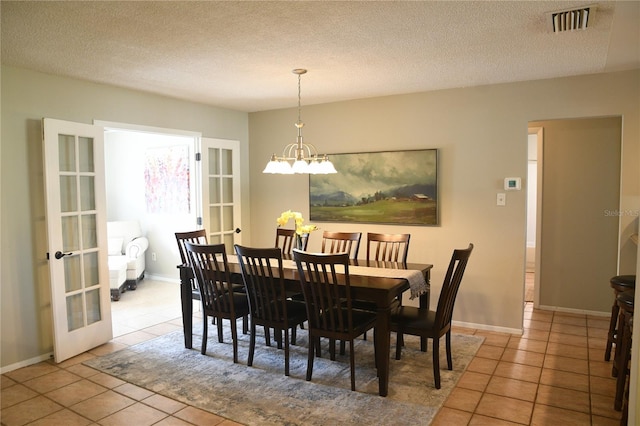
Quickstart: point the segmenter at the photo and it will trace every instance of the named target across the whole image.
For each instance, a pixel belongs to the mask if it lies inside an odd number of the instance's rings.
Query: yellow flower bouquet
[[[296,239],[296,247],[301,249],[302,245],[302,238],[312,232],[319,228],[315,225],[309,224],[304,226],[304,219],[300,212],[295,212],[288,210],[281,213],[277,220],[278,227],[285,226],[290,219],[294,219],[295,223]]]

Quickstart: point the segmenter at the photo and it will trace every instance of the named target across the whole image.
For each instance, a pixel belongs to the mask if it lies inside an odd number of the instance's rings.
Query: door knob
[[[60,259],[64,257],[64,256],[68,256],[73,254],[72,252],[66,253],[62,253],[61,251],[57,251],[54,256],[55,256],[56,259]]]
[[[235,231],[235,233],[240,233],[241,231],[241,229],[240,228],[236,228]]]

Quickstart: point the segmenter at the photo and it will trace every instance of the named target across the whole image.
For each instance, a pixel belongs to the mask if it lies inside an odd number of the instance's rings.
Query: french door
[[[112,340],[112,329],[110,305],[110,288],[107,255],[104,127],[44,118],[43,123],[43,141],[48,249],[54,333],[54,360],[60,362]],[[196,172],[198,205],[202,208],[201,225],[207,230],[210,243],[225,243],[228,253],[233,253],[233,243],[241,244],[240,173],[239,142],[231,140],[200,138],[200,167]]]
[[[234,253],[233,244],[241,244],[240,177],[240,167],[239,142],[232,140],[201,138],[201,171],[203,226],[207,231],[208,241],[212,244],[225,243],[227,254]]]
[[[112,340],[109,275],[107,266],[106,205],[104,159],[104,132],[102,127],[45,118],[43,124],[44,177],[46,200],[46,222],[48,245],[48,254],[54,334],[54,358],[57,363]]]

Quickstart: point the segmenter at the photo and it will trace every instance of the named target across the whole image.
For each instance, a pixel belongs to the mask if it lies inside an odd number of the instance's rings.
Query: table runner
[[[392,278],[401,278],[405,279],[409,282],[411,295],[409,299],[413,299],[429,291],[429,286],[426,281],[422,272],[418,270],[399,269],[357,266],[349,265],[349,273],[352,275],[371,276],[375,277]],[[283,260],[283,268],[297,268],[295,261],[289,260]],[[340,271],[337,267],[338,272]]]

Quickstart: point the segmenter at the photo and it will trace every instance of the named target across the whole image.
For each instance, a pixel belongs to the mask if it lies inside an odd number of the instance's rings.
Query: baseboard
[[[148,274],[146,275],[145,275],[147,279],[157,281],[169,282],[173,283],[180,284],[180,280],[175,278],[171,278],[163,276]]]
[[[464,322],[456,321],[452,321],[452,325],[454,326],[473,329],[495,332],[512,334],[521,335],[523,334],[523,329],[511,328],[481,324]]]
[[[569,308],[543,305],[539,305],[536,309],[544,310],[549,311],[569,313],[576,314],[581,314],[594,316],[605,317],[609,318],[612,314],[609,312],[594,311],[579,309]]]
[[[4,374],[12,371],[44,361],[51,359],[53,359],[53,352],[48,352],[50,353],[43,354],[36,357],[21,361],[17,363],[1,367],[0,368],[0,374]]]

